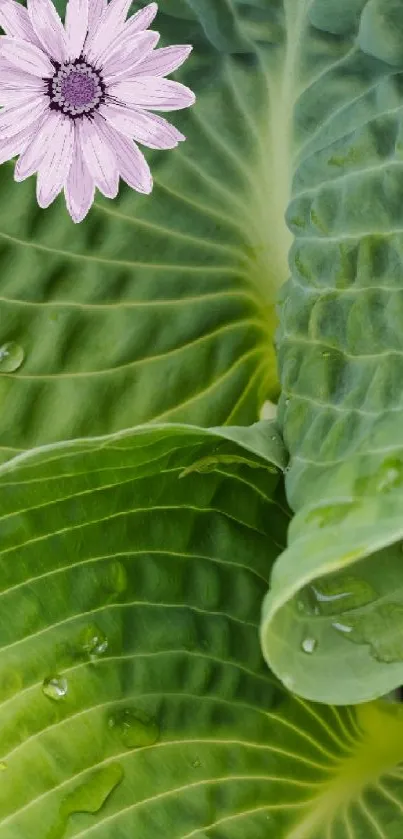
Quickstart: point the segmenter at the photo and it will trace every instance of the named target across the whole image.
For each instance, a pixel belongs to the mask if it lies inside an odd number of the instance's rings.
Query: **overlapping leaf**
[[[196,13],[187,3],[163,2],[155,26],[162,33],[162,43],[192,43],[195,48],[180,77],[196,90],[197,104],[187,113],[175,113],[172,118],[189,139],[173,152],[146,151],[156,180],[152,196],[140,196],[122,186],[119,198],[112,202],[99,196],[88,218],[78,227],[69,220],[61,197],[45,213],[36,206],[34,177],[21,185],[13,182],[13,164],[2,166],[0,178],[1,345],[14,341],[24,352],[23,364],[13,371],[0,367],[1,424],[0,441],[5,459],[20,449],[81,435],[107,433],[148,421],[177,420],[209,425],[254,422],[266,397],[275,397],[278,390],[273,344],[275,296],[287,273],[288,234],[283,218],[288,183],[278,153],[274,124],[278,89],[271,104],[266,57],[258,52],[251,15],[247,14],[248,33],[238,26],[234,12],[232,28],[227,26],[230,3],[202,4]],[[260,8],[264,36],[268,38],[271,13]],[[244,45],[244,53],[231,55],[239,39]],[[268,152],[268,143],[274,145],[275,161]]]
[[[403,720],[394,706],[366,706],[360,711],[315,706],[290,696],[267,670],[257,642],[260,604],[273,561],[283,544],[288,515],[278,475],[284,459],[275,427],[266,423],[253,428],[204,431],[188,427],[162,426],[44,449],[3,466],[0,478],[1,532],[0,715],[0,839],[128,839],[137,834],[152,839],[162,832],[175,839],[238,839],[242,837],[294,839],[377,837],[383,829],[393,836],[402,814]]]
[[[346,46],[338,61],[320,72],[315,82],[302,88],[296,108],[299,136],[296,174],[287,218],[296,238],[291,253],[292,278],[283,290],[278,347],[283,390],[279,414],[291,458],[286,483],[289,502],[297,514],[290,528],[287,551],[279,559],[265,606],[262,633],[265,656],[277,674],[291,678],[296,692],[323,702],[360,702],[383,694],[403,682],[402,586],[403,422],[402,386],[403,332],[403,287],[402,283],[403,207],[403,96],[399,32],[403,22],[403,7],[393,2],[339,3],[315,0],[307,14],[318,29],[318,41],[326,44],[330,36]]]

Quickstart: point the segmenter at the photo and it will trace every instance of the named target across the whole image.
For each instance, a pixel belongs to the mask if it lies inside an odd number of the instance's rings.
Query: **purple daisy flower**
[[[191,89],[164,77],[179,67],[189,55],[192,46],[173,46],[155,50],[160,34],[148,30],[159,8],[153,2],[126,21],[131,0],[68,0],[64,28],[51,0],[28,0],[26,9],[14,0],[0,0],[0,25],[7,34],[0,37],[0,104],[4,106],[0,111],[0,164],[19,155],[15,168],[15,181],[21,181],[37,172],[37,201],[42,208],[48,207],[64,187],[66,203],[73,221],[80,222],[87,214],[94,199],[95,187],[107,197],[114,198],[118,194],[119,176],[132,188],[145,194],[152,191],[152,176],[148,165],[137,143],[156,149],[172,149],[185,137],[166,120],[150,111],[168,111],[186,108],[195,102]]]

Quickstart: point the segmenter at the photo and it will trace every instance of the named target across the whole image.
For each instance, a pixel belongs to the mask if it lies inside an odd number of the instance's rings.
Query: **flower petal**
[[[138,46],[142,45],[142,39],[146,36],[148,36],[149,40],[152,35],[157,43],[160,37],[158,33],[152,33],[149,31],[143,32],[138,32],[136,27],[133,25],[135,16],[125,24],[123,29],[119,30],[115,36],[108,44],[103,52],[99,54],[99,61],[103,63],[109,58],[111,54],[117,51],[124,46],[132,45],[132,51],[133,55]],[[142,60],[142,57],[137,60]]]
[[[33,28],[41,43],[46,53],[52,58],[61,63],[67,58],[65,32],[59,16],[51,0],[27,0],[28,11]]]
[[[85,46],[85,54],[92,61],[97,62],[98,58],[101,56],[122,28],[132,1],[133,0],[110,0],[103,14],[98,26],[92,36],[87,38]]]
[[[46,153],[49,143],[53,143],[53,135],[57,121],[58,114],[54,111],[49,110],[43,117],[38,126],[36,132],[32,134],[31,142],[26,147],[25,151],[21,155],[16,165],[14,177],[16,181],[20,182],[29,177],[38,170],[41,163]]]
[[[154,32],[147,31],[133,36],[115,39],[113,47],[105,53],[102,59],[103,68],[102,73],[104,80],[107,84],[118,78],[124,74],[132,76],[138,63],[149,54],[158,42],[160,35]]]
[[[153,2],[148,5],[139,11],[125,24],[124,32],[130,24],[132,33],[144,30],[148,28],[154,19],[158,11],[158,7],[157,3]]]
[[[55,113],[56,118],[51,143],[47,145],[46,152],[39,166],[37,182],[37,199],[40,207],[45,208],[49,206],[60,192],[66,182],[72,161],[74,138],[74,125],[71,119],[60,113]]]
[[[121,133],[148,147],[156,149],[171,149],[176,147],[179,142],[187,139],[177,129],[161,117],[141,110],[113,104],[100,106],[99,111],[112,126]]]
[[[44,95],[44,82],[37,77],[21,72],[7,63],[0,61],[0,103],[4,106],[13,106],[22,103],[24,99],[31,97],[34,94],[39,97]]]
[[[0,38],[0,58],[6,59],[10,64],[22,71],[41,78],[54,75],[54,68],[49,59],[42,50],[30,43],[16,38],[4,36]]]
[[[188,45],[182,46],[172,46],[156,50],[142,60],[135,70],[135,75],[148,76],[165,76],[174,71],[183,64],[190,54],[192,50],[192,46]]]
[[[14,0],[1,0],[0,5],[0,25],[7,35],[29,41],[38,46],[39,42],[32,26],[27,9]]]
[[[76,223],[81,222],[87,214],[93,202],[95,190],[93,179],[90,174],[84,160],[80,143],[79,133],[75,125],[75,144],[73,154],[73,158],[68,177],[64,188],[66,203],[67,207],[72,219]]]
[[[106,197],[113,198],[118,194],[119,178],[116,156],[112,146],[106,141],[105,136],[100,128],[101,119],[95,115],[92,120],[86,119],[79,123],[80,139],[84,160],[87,166],[96,186]]]
[[[88,0],[68,0],[66,10],[65,24],[67,47],[67,57],[72,60],[80,57],[87,34],[89,14]]]
[[[151,172],[147,162],[143,154],[133,142],[115,131],[108,123],[104,122],[101,127],[101,130],[109,144],[113,147],[117,159],[120,177],[132,188],[141,193],[149,194],[152,191],[153,183]]]
[[[162,111],[179,110],[193,105],[196,97],[190,89],[179,83],[157,77],[143,77],[133,79],[127,79],[111,84],[109,90],[109,94],[133,106]]]
[[[13,88],[18,90],[25,89],[39,90],[44,92],[45,88],[43,81],[36,76],[26,73],[11,65],[6,61],[0,60],[0,90]]]
[[[87,38],[91,39],[93,37],[101,19],[106,9],[107,5],[107,0],[89,0],[88,15],[88,34]]]
[[[35,131],[36,125],[35,123],[10,137],[5,138],[0,140],[0,164],[10,160],[22,152],[30,140]]]
[[[4,87],[0,85],[0,105],[7,107],[13,107],[27,103],[32,104],[32,94],[36,93],[39,98],[43,90],[38,86],[37,90],[12,87]]]
[[[16,135],[21,131],[29,127],[41,117],[48,108],[44,98],[33,95],[22,104],[5,108],[0,111],[0,136],[2,139]]]

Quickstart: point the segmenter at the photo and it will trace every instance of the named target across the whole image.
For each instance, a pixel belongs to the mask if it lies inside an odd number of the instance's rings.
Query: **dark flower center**
[[[61,96],[67,104],[74,108],[80,107],[91,104],[96,96],[97,88],[96,83],[94,78],[82,72],[73,71],[68,75],[63,77],[60,86]]]
[[[62,64],[55,64],[55,72],[52,78],[46,80],[51,109],[59,111],[73,118],[89,115],[104,101],[105,87],[100,72],[90,65],[84,58],[80,57],[74,61]]]

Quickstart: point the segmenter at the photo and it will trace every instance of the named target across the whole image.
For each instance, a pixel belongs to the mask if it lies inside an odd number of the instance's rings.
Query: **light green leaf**
[[[0,177],[1,346],[14,341],[25,356],[11,372],[0,365],[0,435],[4,459],[19,450],[77,436],[102,434],[150,421],[191,421],[201,424],[247,424],[257,420],[262,403],[279,395],[273,339],[276,322],[274,307],[277,291],[288,275],[287,250],[291,238],[283,220],[288,188],[288,158],[275,133],[276,107],[282,92],[278,85],[268,90],[268,57],[253,40],[254,20],[249,13],[241,18],[228,0],[199,3],[195,12],[188,4],[168,1],[162,5],[154,27],[162,33],[162,43],[193,43],[194,51],[178,77],[195,89],[198,103],[188,111],[169,115],[189,139],[171,152],[145,150],[156,180],[152,196],[140,196],[122,185],[119,198],[112,202],[98,196],[88,218],[80,225],[72,224],[61,196],[45,213],[36,206],[34,177],[21,184],[13,183],[13,164],[2,166]],[[262,9],[264,38],[273,12]],[[248,54],[230,55],[242,43]]]
[[[8,462],[0,471],[1,538],[0,707],[0,839],[134,839],[153,839],[162,833],[174,839],[319,839],[333,835],[334,839],[398,837],[403,809],[403,709],[385,702],[356,709],[315,706],[291,696],[269,672],[258,650],[258,615],[272,563],[282,546],[288,517],[279,476],[268,469],[284,464],[276,427],[267,423],[248,429],[204,430],[176,425],[142,428],[96,440],[88,439],[42,449]],[[254,464],[218,462],[216,470],[203,474],[193,471],[180,481],[184,468],[220,446]]]
[[[335,29],[339,6],[326,0],[316,0],[309,11],[310,19],[326,33],[343,32],[348,49],[332,66],[324,67],[314,83],[302,88],[296,108],[300,131],[292,198],[286,215],[295,238],[290,257],[292,277],[281,293],[278,345],[282,395],[277,416],[291,457],[286,477],[287,498],[296,515],[289,530],[287,549],[278,560],[264,608],[261,635],[265,658],[279,677],[292,676],[295,692],[316,701],[344,703],[365,701],[384,694],[403,682],[402,588],[403,420],[402,398],[403,352],[403,132],[403,91],[398,67],[403,6],[394,2],[340,3],[340,30]]]
[[[98,197],[88,218],[80,225],[72,224],[61,197],[45,212],[36,207],[34,178],[14,184],[12,164],[2,166],[0,178],[0,225],[1,311],[0,348],[14,341],[22,360],[9,371],[0,364],[1,442],[3,460],[19,450],[73,437],[108,433],[150,421],[180,421],[206,425],[255,423],[266,400],[276,402],[279,390],[273,341],[276,325],[275,300],[288,274],[288,252],[292,237],[283,219],[289,198],[296,148],[313,137],[323,117],[348,95],[344,86],[321,86],[316,77],[333,76],[350,60],[351,35],[337,37],[311,26],[309,14],[323,26],[323,8],[317,3],[271,0],[164,0],[155,24],[165,43],[192,43],[194,50],[178,76],[197,92],[196,106],[171,116],[189,139],[173,152],[146,152],[156,179],[152,196],[137,195],[123,186],[115,202]],[[356,86],[369,84],[379,64],[367,56],[357,72]],[[351,20],[346,2],[343,26]],[[304,109],[300,108],[302,89],[306,89]]]

